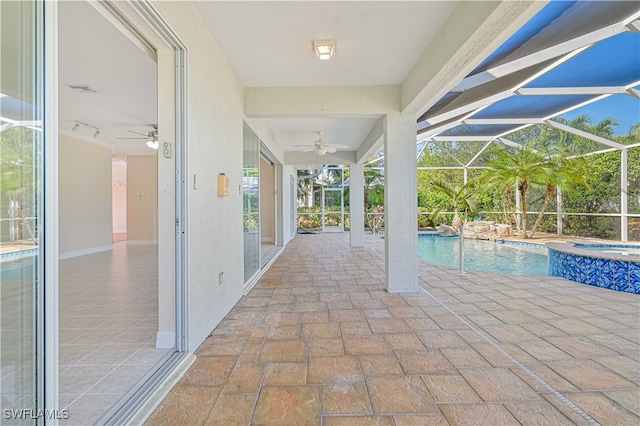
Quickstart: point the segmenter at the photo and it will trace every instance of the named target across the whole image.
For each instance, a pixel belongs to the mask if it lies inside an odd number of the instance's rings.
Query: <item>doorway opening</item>
[[[59,119],[58,123],[59,240],[59,408],[68,410],[70,418],[61,420],[60,424],[94,424],[122,403],[135,388],[158,369],[176,349],[170,347],[159,349],[156,343],[159,330],[159,255],[158,152],[149,142],[157,142],[158,108],[158,58],[150,51],[141,49],[123,30],[107,19],[101,3],[77,2],[60,2],[58,6],[59,26]]]

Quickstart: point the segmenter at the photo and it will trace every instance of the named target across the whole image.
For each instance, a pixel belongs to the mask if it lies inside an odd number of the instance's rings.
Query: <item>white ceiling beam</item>
[[[431,138],[432,140],[437,141],[456,141],[460,142],[471,141],[490,141],[495,139],[495,136],[436,136]]]
[[[606,87],[568,87],[546,88],[522,88],[515,91],[516,95],[529,96],[544,96],[567,95],[590,95],[613,94],[627,94],[627,89],[622,86],[608,86]]]
[[[634,89],[636,88],[628,88],[626,91],[628,95],[629,95],[638,99],[640,99],[640,90]]]
[[[391,111],[397,112],[400,104],[400,87],[396,85],[376,86],[286,87],[248,87],[244,89],[244,109],[246,117],[259,117],[263,118],[276,117],[350,117],[379,118]]]
[[[521,149],[522,147],[521,145],[517,143],[503,137],[500,137],[496,139],[505,145],[516,148]]]
[[[489,55],[546,5],[547,1],[518,1],[484,1],[458,2],[455,8],[434,39],[424,51],[401,85],[401,111],[420,114],[427,110],[449,91]]]
[[[465,168],[465,164],[452,154],[449,150],[447,146],[442,144],[437,144],[441,147],[440,148],[444,149],[445,154],[446,154],[461,166]]]
[[[15,126],[15,124],[10,122],[8,122],[1,125],[0,126],[0,133],[11,128]]]
[[[463,124],[476,125],[492,125],[525,124],[536,124],[541,123],[544,119],[536,118],[513,118],[507,119],[503,118],[491,119],[471,119],[463,120]]]
[[[479,156],[494,142],[492,141],[490,141],[486,143],[479,151],[466,165],[466,167],[472,166],[471,165],[472,163],[476,161]]]
[[[622,150],[626,149],[625,145],[621,144],[593,134],[587,132],[582,130],[576,129],[567,125],[550,120],[546,120],[545,123],[551,126],[556,128],[591,140],[605,145],[614,148]]]
[[[634,21],[630,22],[626,25],[627,30],[631,32],[640,32],[640,19],[635,19]]]
[[[464,170],[465,168],[470,169],[488,169],[488,167],[484,166],[473,166],[469,167],[453,166],[418,166],[417,169],[420,170]]]
[[[358,148],[356,154],[356,163],[359,163],[376,154],[381,148],[383,144],[384,126],[383,119],[378,119]]]
[[[434,124],[465,114],[468,119],[483,109],[503,99],[516,95],[516,91],[527,84],[567,61],[585,49],[586,47],[575,50],[563,56],[546,67],[510,88],[504,91],[488,97],[486,97],[475,102],[466,104],[453,110],[440,114],[427,120],[429,123]]]
[[[567,159],[573,159],[585,157],[600,154],[617,151],[619,151],[618,149],[614,148],[609,148],[605,149],[591,152],[567,157]]]
[[[337,151],[334,153],[326,153],[323,157],[311,152],[288,151],[284,153],[284,163],[287,165],[300,165],[304,164],[308,165],[329,164],[333,164],[344,165],[352,163],[356,163],[356,151]]]
[[[423,133],[422,134],[418,133],[417,138],[417,142],[419,142],[431,140],[431,138],[445,131],[455,127],[463,123],[461,120],[438,126],[431,129],[427,132]]]
[[[462,106],[435,116],[424,121],[430,125],[434,125],[467,113],[467,116],[471,116],[481,110],[501,100],[514,96],[514,92],[513,89],[509,89],[477,101],[466,104]]]
[[[498,78],[520,71],[524,69],[551,59],[564,55],[615,35],[626,31],[624,22],[620,22],[612,25],[572,39],[507,63],[500,65],[486,71],[464,79],[455,89],[459,91],[464,91]]]

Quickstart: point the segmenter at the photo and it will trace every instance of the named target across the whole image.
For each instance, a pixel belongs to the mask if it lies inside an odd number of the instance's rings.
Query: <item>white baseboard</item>
[[[156,349],[169,349],[175,347],[175,332],[159,331],[158,330],[156,338]]]
[[[126,241],[127,245],[157,245],[159,241],[155,240],[129,240],[129,239]]]
[[[64,253],[60,253],[59,258],[61,260],[67,259],[80,256],[106,251],[112,250],[114,246],[110,245],[95,247],[79,250],[66,252]]]

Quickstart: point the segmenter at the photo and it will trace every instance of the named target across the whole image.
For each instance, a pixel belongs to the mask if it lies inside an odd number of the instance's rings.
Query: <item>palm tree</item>
[[[525,144],[520,148],[510,148],[505,146],[498,150],[496,156],[487,163],[489,169],[486,174],[486,182],[490,185],[497,185],[504,186],[507,193],[511,192],[510,188],[516,185],[521,197],[521,225],[520,234],[525,240],[534,235],[559,186],[570,190],[578,185],[588,186],[584,179],[585,174],[582,170],[585,165],[584,160],[577,158],[567,160],[566,149],[558,146],[553,153],[546,150],[534,150],[530,144]],[[527,211],[528,205],[528,189],[539,188],[546,190],[545,200],[530,233],[528,231]]]
[[[546,195],[545,200],[531,231],[531,237],[535,234],[556,192],[558,187],[561,187],[570,190],[578,186],[589,187],[584,177],[586,174],[586,164],[583,158],[575,158],[568,160],[568,155],[565,149],[561,149],[550,155],[547,162],[551,168],[551,173],[548,177],[548,181],[546,187]]]
[[[456,231],[459,231],[462,222],[460,218],[460,210],[467,211],[475,211],[476,195],[472,188],[472,183],[463,184],[463,185],[442,180],[430,181],[430,188],[436,192],[443,194],[445,198],[441,203],[436,206],[431,215],[436,215],[452,206],[454,213],[454,219],[452,225]]]
[[[553,181],[552,177],[554,170],[553,166],[542,153],[531,148],[527,143],[520,148],[515,148],[503,146],[496,151],[496,156],[487,163],[489,169],[486,174],[486,182],[490,185],[498,185],[504,188],[508,195],[511,187],[516,186],[521,196],[522,217],[521,224],[521,234],[524,239],[531,237],[527,232],[527,191],[534,187],[547,187],[547,184]]]

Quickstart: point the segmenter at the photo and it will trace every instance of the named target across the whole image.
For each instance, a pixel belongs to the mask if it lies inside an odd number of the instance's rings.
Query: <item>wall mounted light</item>
[[[317,40],[313,42],[314,50],[316,54],[320,60],[326,60],[331,59],[333,54],[335,50],[335,41],[331,40]]]

